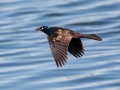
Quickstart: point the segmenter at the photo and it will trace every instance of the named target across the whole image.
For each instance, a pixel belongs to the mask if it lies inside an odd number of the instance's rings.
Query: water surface
[[[120,0],[61,0],[28,0],[30,1],[24,0],[0,0],[0,90],[120,90]],[[53,26],[59,26],[72,29],[72,30],[87,34],[88,33],[92,33],[96,34],[104,40],[101,42],[97,41],[88,39],[82,39],[83,45],[84,45],[85,53],[82,58],[78,59],[69,54],[68,55],[68,60],[66,64],[61,68],[57,68],[56,66],[49,47],[45,33],[36,32],[35,29],[36,28],[44,25]]]

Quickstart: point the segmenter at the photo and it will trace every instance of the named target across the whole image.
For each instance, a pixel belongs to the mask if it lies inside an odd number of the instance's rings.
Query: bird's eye
[[[43,30],[44,28],[43,27],[39,28]]]

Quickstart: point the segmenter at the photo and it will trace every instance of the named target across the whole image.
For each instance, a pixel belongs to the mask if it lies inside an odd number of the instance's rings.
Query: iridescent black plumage
[[[48,36],[48,40],[51,50],[52,53],[56,63],[57,67],[64,65],[67,60],[67,53],[68,51],[74,56],[77,58],[81,57],[84,53],[84,51],[82,43],[80,39],[81,38],[88,38],[100,41],[102,41],[102,39],[94,34],[83,34],[76,32],[73,31],[69,29],[58,27],[53,27],[43,26],[41,27],[36,29],[37,31],[41,31],[47,34]]]

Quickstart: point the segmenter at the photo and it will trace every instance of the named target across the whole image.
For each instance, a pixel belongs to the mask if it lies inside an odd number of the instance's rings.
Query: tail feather
[[[101,41],[102,41],[102,39],[96,35],[94,34],[81,34],[81,38],[87,38],[96,40]]]

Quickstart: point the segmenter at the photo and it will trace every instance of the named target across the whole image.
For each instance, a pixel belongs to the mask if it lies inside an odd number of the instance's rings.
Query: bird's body
[[[50,45],[51,51],[56,62],[57,67],[64,65],[67,59],[67,52],[69,51],[73,56],[77,57],[77,58],[82,56],[84,53],[84,51],[82,43],[80,39],[81,38],[88,38],[100,41],[102,41],[102,39],[94,34],[82,34],[71,30],[66,28],[57,27],[53,27],[43,26],[41,27],[36,29],[37,31],[41,31],[47,34],[48,36],[48,41]]]

